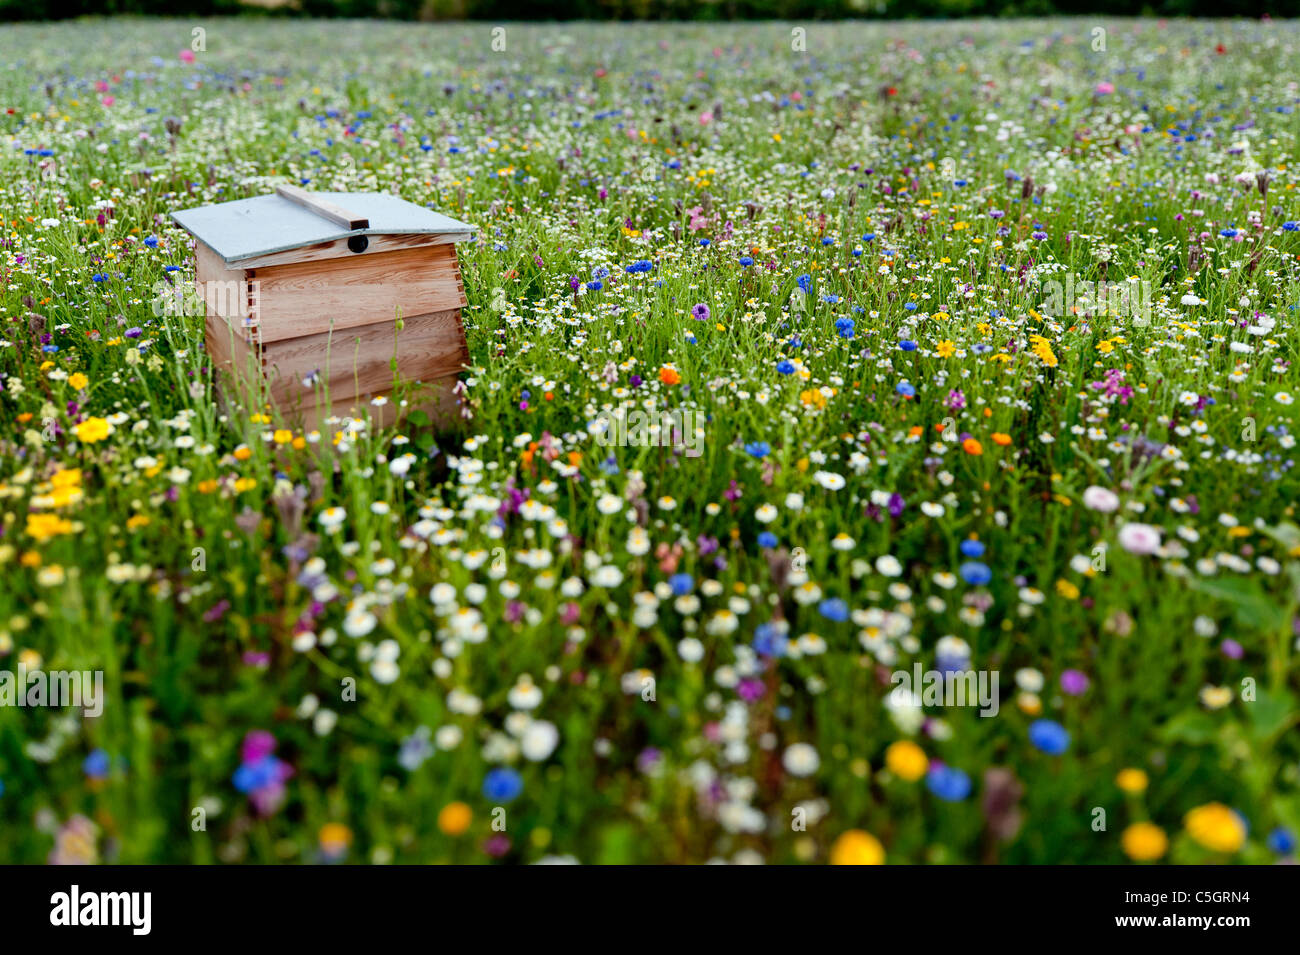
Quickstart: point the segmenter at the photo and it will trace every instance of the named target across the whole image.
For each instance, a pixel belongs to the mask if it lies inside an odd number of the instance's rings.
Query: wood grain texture
[[[273,399],[279,404],[310,400],[314,389],[302,383],[313,374],[328,389],[331,400],[349,399],[357,395],[376,394],[392,387],[394,376],[391,364],[395,356],[401,380],[429,382],[459,372],[468,362],[468,353],[457,309],[404,319],[404,328],[397,332],[394,321],[263,344],[263,360]]]
[[[395,320],[397,315],[414,316],[464,307],[466,301],[453,245],[438,245],[344,258],[296,263],[248,271],[258,284],[256,322],[258,340],[267,343]]]
[[[195,279],[199,293],[205,305],[205,313],[208,318],[221,317],[232,321],[235,326],[242,329],[245,320],[250,317],[250,290],[246,273],[242,268],[232,268],[227,266],[221,256],[201,241],[196,241]]]
[[[369,219],[343,208],[337,204],[296,186],[290,185],[281,185],[276,187],[276,194],[316,214],[349,230],[369,229]]]
[[[361,258],[383,252],[440,245],[449,245],[468,238],[471,233],[447,233],[443,234],[414,234],[368,235],[369,244],[366,250],[360,253],[355,253],[349,249],[347,238],[242,259],[233,264],[243,269],[263,268],[300,262],[321,261],[337,258]]]

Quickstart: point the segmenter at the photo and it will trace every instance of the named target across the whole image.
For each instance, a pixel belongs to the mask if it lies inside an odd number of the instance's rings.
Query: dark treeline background
[[[198,16],[256,13],[266,15],[366,18],[373,17],[417,20],[464,19],[511,20],[671,20],[808,19],[1035,16],[1064,15],[1256,17],[1266,15],[1285,17],[1300,15],[1300,0],[0,0],[0,20],[35,20],[118,14]]]

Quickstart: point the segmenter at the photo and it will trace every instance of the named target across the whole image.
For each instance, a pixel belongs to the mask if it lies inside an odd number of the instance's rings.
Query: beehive
[[[418,408],[443,427],[456,419],[455,377],[469,359],[459,310],[466,304],[455,244],[470,237],[473,227],[394,196],[377,193],[314,193],[283,185],[273,194],[175,212],[172,217],[196,239],[196,283],[205,308],[205,343],[215,367],[262,400],[272,402],[288,422],[324,431],[328,417],[368,414],[384,426]],[[395,400],[376,406],[371,399],[390,395],[394,387],[394,359],[399,380],[416,384],[404,409]]]

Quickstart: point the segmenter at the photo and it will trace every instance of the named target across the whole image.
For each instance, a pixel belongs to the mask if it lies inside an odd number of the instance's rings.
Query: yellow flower
[[[936,354],[941,358],[947,358],[952,356],[955,352],[956,348],[954,343],[949,340],[945,340],[938,343],[936,347]]]
[[[56,536],[70,534],[74,531],[72,523],[66,519],[53,514],[43,513],[27,514],[26,534],[42,542]]]
[[[1054,354],[1049,341],[1044,337],[1040,335],[1032,335],[1030,338],[1032,351],[1043,363],[1046,367],[1057,367],[1058,361]]]
[[[91,417],[75,426],[74,431],[78,439],[84,443],[93,444],[106,438],[111,432],[111,427],[105,418],[99,417]]]
[[[1126,855],[1135,861],[1151,861],[1161,858],[1168,849],[1168,838],[1161,828],[1149,822],[1139,822],[1131,825],[1124,830],[1121,836],[1121,846]]]
[[[847,831],[840,835],[831,847],[830,856],[830,865],[876,865],[883,864],[885,859],[885,851],[879,840],[869,833],[857,829]]]
[[[285,444],[292,441],[293,436],[291,431],[284,429],[277,429],[273,435],[273,439],[276,444]]]
[[[152,519],[145,515],[137,514],[132,516],[126,521],[126,525],[129,530],[132,530],[149,525]]]
[[[86,388],[89,384],[89,380],[87,376],[80,372],[76,372],[69,376],[68,383],[74,390],[80,391]]]
[[[80,487],[82,480],[82,471],[78,468],[61,469],[53,474],[50,479],[51,485],[55,488]]]
[[[319,832],[318,838],[321,849],[329,855],[338,855],[345,851],[351,844],[353,836],[351,830],[346,826],[340,823],[331,822],[322,826]]]
[[[1245,840],[1245,828],[1241,820],[1229,807],[1217,802],[1212,802],[1196,808],[1187,813],[1183,821],[1188,833],[1202,846],[1215,852],[1228,853],[1234,852],[1241,848]]]
[[[915,781],[927,773],[928,761],[923,750],[915,743],[908,741],[897,741],[888,747],[885,754],[885,763],[887,768],[896,775],[909,782]]]
[[[440,830],[444,833],[451,836],[458,836],[462,834],[468,829],[472,819],[472,811],[468,805],[463,802],[456,801],[446,804],[439,813],[437,823]]]
[[[1136,794],[1146,791],[1148,784],[1148,776],[1144,771],[1134,768],[1126,768],[1117,773],[1116,782],[1120,789],[1131,794]]]

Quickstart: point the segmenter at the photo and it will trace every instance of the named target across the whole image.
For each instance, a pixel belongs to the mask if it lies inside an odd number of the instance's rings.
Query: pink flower
[[[188,64],[195,62],[195,55],[193,51],[189,49],[182,49],[178,54],[181,61]]]
[[[1115,89],[1114,85],[1106,81],[1104,81],[1097,84],[1095,92],[1100,95],[1108,95],[1114,93]]]
[[[1096,485],[1092,485],[1085,489],[1082,499],[1085,506],[1091,510],[1103,513],[1112,513],[1118,509],[1120,502],[1119,498],[1114,492]]]
[[[104,96],[101,101],[102,105],[106,107],[110,107],[115,103],[115,98],[111,96]]]
[[[708,125],[714,118],[711,111],[703,111],[698,118],[701,125]]]
[[[1124,525],[1119,532],[1119,543],[1127,551],[1133,554],[1145,556],[1155,554],[1161,546],[1161,533],[1159,529],[1151,525],[1140,523],[1130,523]]]

